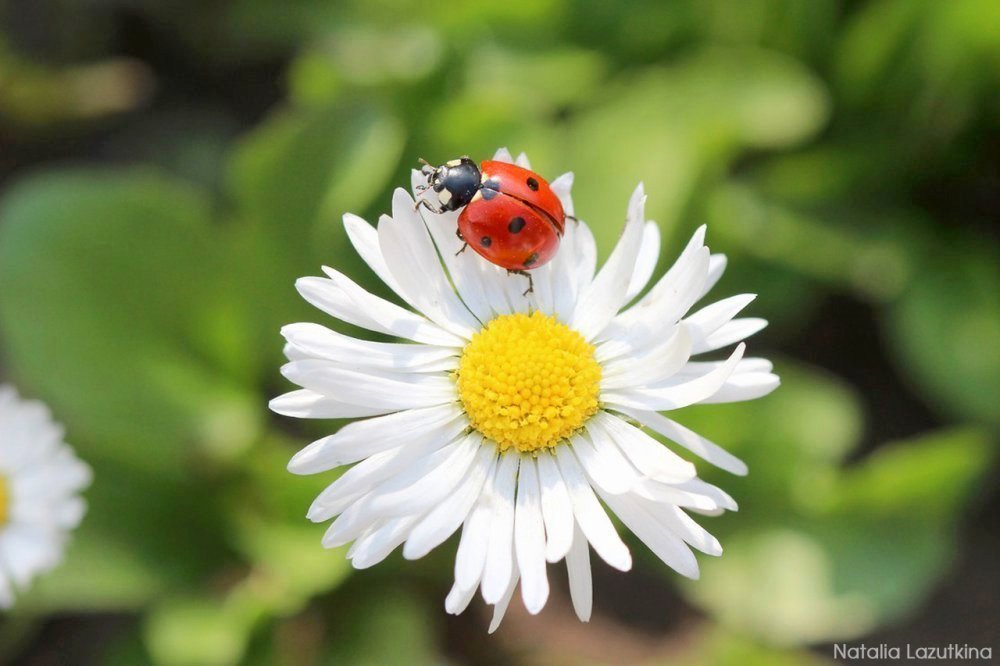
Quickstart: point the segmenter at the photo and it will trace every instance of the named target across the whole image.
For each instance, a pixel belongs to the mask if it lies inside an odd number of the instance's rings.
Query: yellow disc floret
[[[458,392],[463,407],[473,427],[503,450],[513,447],[522,452],[530,452],[555,445],[569,436],[597,411],[601,368],[594,356],[594,348],[578,333],[555,319],[536,311],[532,314],[514,314],[497,317],[473,337],[463,351],[457,373]]]

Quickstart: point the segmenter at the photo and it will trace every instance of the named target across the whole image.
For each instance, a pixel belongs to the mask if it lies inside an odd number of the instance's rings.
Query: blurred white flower
[[[308,322],[286,326],[286,378],[303,388],[272,400],[273,411],[300,418],[363,418],[302,449],[288,464],[292,473],[311,474],[357,463],[319,495],[307,514],[315,522],[335,519],[322,541],[327,548],[354,542],[347,554],[357,568],[371,567],[403,543],[404,558],[419,559],[462,527],[455,568],[455,583],[444,604],[449,613],[462,612],[480,587],[485,602],[495,605],[491,632],[500,623],[518,582],[528,612],[539,613],[550,594],[545,563],[566,560],[573,606],[582,621],[592,614],[590,547],[611,566],[627,571],[633,563],[601,501],[667,565],[693,579],[699,568],[689,546],[710,555],[721,555],[721,545],[685,513],[717,514],[737,507],[725,492],[696,478],[696,468],[646,433],[651,430],[735,475],[747,473],[742,461],[660,413],[697,403],[747,400],[768,394],[780,383],[767,360],[745,358],[741,342],[725,361],[691,361],[692,356],[735,344],[764,327],[763,319],[733,319],[754,298],[750,294],[728,298],[686,315],[722,275],[726,258],[710,254],[699,228],[672,268],[643,297],[636,299],[653,274],[661,245],[656,224],[644,219],[645,196],[640,185],[629,202],[625,229],[617,246],[596,276],[596,246],[588,226],[570,221],[559,252],[551,262],[532,271],[535,291],[524,296],[525,282],[462,248],[455,234],[457,213],[416,212],[412,196],[400,188],[393,196],[392,217],[382,216],[376,229],[355,215],[345,215],[345,228],[355,248],[371,268],[412,310],[373,295],[333,268],[324,268],[327,278],[302,277],[296,285],[305,299],[334,318],[411,343],[374,342],[356,339]],[[551,182],[570,216],[572,173]],[[495,158],[511,161],[504,149]],[[414,186],[424,180],[414,171]]]
[[[21,400],[12,386],[0,386],[0,607],[9,608],[14,604],[15,591],[24,591],[36,575],[48,571],[60,563],[69,534],[80,522],[86,510],[85,501],[78,495],[91,481],[91,469],[78,459],[64,440],[64,429],[53,420],[47,407],[40,402]]]

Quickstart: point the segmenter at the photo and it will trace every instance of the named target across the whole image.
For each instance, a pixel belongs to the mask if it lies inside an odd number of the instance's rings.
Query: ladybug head
[[[481,174],[477,164],[467,157],[462,157],[436,167],[425,164],[422,171],[427,178],[427,187],[437,193],[438,200],[442,211],[454,211],[470,203],[481,186]]]

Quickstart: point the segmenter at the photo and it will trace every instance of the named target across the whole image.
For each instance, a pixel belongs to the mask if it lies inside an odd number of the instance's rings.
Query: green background
[[[1000,4],[992,0],[699,0],[629,3],[509,0],[504,2],[296,1],[6,0],[0,11],[0,377],[52,406],[77,451],[95,470],[89,511],[60,568],[39,580],[0,623],[0,660],[27,663],[187,664],[582,663],[800,664],[827,661],[834,642],[990,645],[1000,621],[995,451],[1000,422],[1000,250]],[[699,464],[699,471],[739,500],[740,513],[701,521],[727,549],[722,559],[702,558],[702,580],[683,582],[634,541],[638,565],[626,576],[595,562],[595,617],[580,626],[569,608],[563,570],[552,568],[553,596],[542,615],[530,619],[516,602],[499,633],[487,637],[488,611],[477,601],[458,619],[444,614],[454,541],[415,563],[395,555],[375,569],[352,573],[341,552],[321,549],[322,528],[303,519],[312,498],[335,474],[296,478],[284,470],[291,453],[337,424],[293,422],[268,413],[266,400],[282,392],[280,325],[296,321],[331,322],[298,299],[292,281],[331,263],[383,296],[387,294],[349,249],[339,219],[348,210],[375,221],[421,156],[437,163],[464,153],[485,159],[499,146],[526,152],[546,178],[572,169],[577,215],[591,224],[604,257],[620,231],[629,192],[642,179],[664,240],[660,274],[695,227],[708,222],[708,243],[731,260],[713,299],[745,291],[761,294],[748,313],[771,320],[749,351],[774,359],[784,386],[770,397],[752,403],[688,408],[677,418],[747,460],[751,475],[740,479]]]

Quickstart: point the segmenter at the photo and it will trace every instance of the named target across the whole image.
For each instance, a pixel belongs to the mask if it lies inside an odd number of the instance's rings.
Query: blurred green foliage
[[[913,613],[951,565],[961,518],[992,464],[1000,418],[1000,256],[988,212],[968,203],[997,185],[983,142],[1000,119],[1000,5],[992,0],[846,2],[777,0],[604,3],[561,0],[484,3],[239,0],[202,8],[147,0],[128,4],[203,69],[220,69],[292,55],[284,79],[288,98],[256,127],[231,143],[228,123],[169,124],[151,136],[133,136],[132,153],[146,157],[143,167],[111,169],[95,165],[43,168],[8,185],[0,202],[0,357],[11,380],[51,404],[95,474],[88,514],[62,567],[39,582],[17,607],[26,623],[56,611],[111,610],[141,613],[143,620],[107,656],[119,663],[433,663],[439,661],[449,557],[364,574],[366,594],[341,592],[352,578],[341,553],[320,549],[321,530],[302,517],[314,493],[333,478],[300,479],[283,471],[289,454],[331,424],[291,424],[268,415],[265,400],[279,392],[280,325],[323,318],[298,299],[292,281],[330,263],[375,291],[383,290],[350,250],[338,220],[348,210],[375,221],[420,155],[435,162],[461,154],[488,156],[499,145],[527,151],[541,174],[576,171],[576,213],[591,224],[605,257],[617,237],[629,192],[642,179],[664,238],[663,270],[694,226],[708,221],[710,245],[730,256],[729,272],[715,293],[759,292],[753,311],[772,323],[750,346],[777,351],[783,389],[761,402],[687,409],[678,418],[748,460],[752,473],[741,479],[702,469],[740,501],[741,513],[703,521],[727,549],[721,559],[702,558],[703,580],[680,586],[686,598],[706,612],[712,625],[689,656],[694,663],[812,663],[800,646],[856,637]],[[853,385],[815,366],[794,341],[832,294],[854,299],[874,311],[881,334],[868,341],[945,427],[853,457],[876,414]],[[115,58],[64,67],[34,63],[0,39],[0,124],[35,138],[140,103],[156,68]],[[62,3],[60,26],[82,25],[97,43],[112,17],[85,3]],[[434,595],[414,592],[412,580],[425,575]],[[833,315],[820,323],[834,332],[843,324]],[[839,366],[858,369],[848,349]]]

